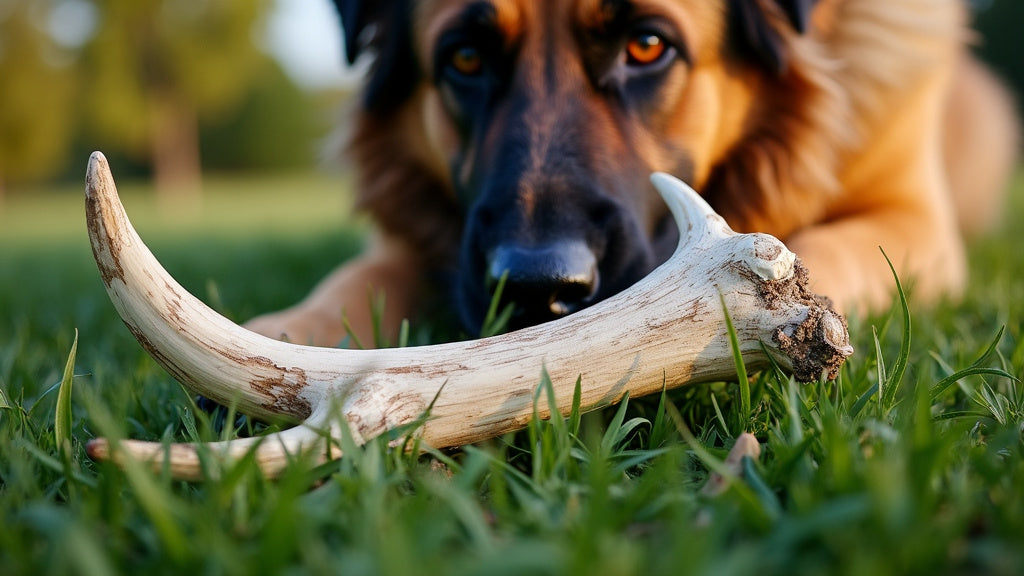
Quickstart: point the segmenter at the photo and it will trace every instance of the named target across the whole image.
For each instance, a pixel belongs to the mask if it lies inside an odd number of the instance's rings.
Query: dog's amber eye
[[[630,38],[626,46],[627,63],[631,65],[640,66],[648,65],[657,62],[665,53],[667,48],[664,40],[656,34],[650,33],[640,33]]]
[[[483,67],[483,59],[481,53],[477,48],[470,46],[463,46],[458,48],[452,53],[450,62],[453,69],[460,74],[467,76],[474,76],[480,73]]]

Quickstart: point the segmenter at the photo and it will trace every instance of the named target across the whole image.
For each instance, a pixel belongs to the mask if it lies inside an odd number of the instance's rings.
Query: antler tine
[[[668,261],[625,292],[562,319],[492,338],[413,348],[381,350],[345,350],[299,346],[262,337],[223,318],[179,286],[149,252],[127,220],[103,156],[95,153],[89,163],[86,207],[94,255],[111,299],[134,336],[162,366],[189,388],[258,418],[283,418],[304,424],[261,440],[241,440],[212,445],[214,452],[233,459],[247,453],[257,441],[256,458],[269,474],[280,470],[292,453],[310,450],[323,459],[329,440],[345,425],[357,443],[419,420],[429,408],[430,416],[418,431],[424,443],[441,449],[476,442],[523,427],[534,414],[533,393],[543,369],[549,374],[561,412],[569,413],[575,382],[580,379],[582,409],[589,410],[615,403],[627,392],[636,396],[686,384],[734,377],[735,367],[721,307],[724,300],[738,330],[741,353],[750,370],[769,365],[769,356],[804,380],[833,375],[851,350],[843,319],[810,293],[791,252],[769,235],[736,235],[695,192],[677,180],[662,174],[652,178],[680,224],[680,246]],[[166,454],[173,474],[190,479],[202,476],[195,447],[126,442],[122,452],[160,467]],[[118,454],[106,441],[95,440],[89,452],[99,458]]]

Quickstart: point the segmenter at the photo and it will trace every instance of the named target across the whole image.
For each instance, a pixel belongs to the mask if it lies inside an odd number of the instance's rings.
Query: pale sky
[[[350,84],[358,74],[345,68],[341,39],[340,23],[332,2],[328,0],[278,0],[270,21],[266,48],[279,59],[296,82],[304,86],[316,88]]]
[[[331,0],[276,0],[266,30],[259,40],[265,49],[278,59],[296,82],[307,88],[321,88],[350,85],[360,74],[345,65],[341,42],[340,21]],[[97,7],[87,0],[63,0],[53,5],[45,24],[57,42],[69,48],[78,48],[90,39],[98,23]],[[0,1],[0,10],[5,5]]]

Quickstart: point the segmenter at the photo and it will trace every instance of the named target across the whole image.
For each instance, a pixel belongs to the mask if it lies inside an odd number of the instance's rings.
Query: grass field
[[[192,410],[190,396],[147,357],[120,322],[103,291],[86,242],[80,192],[44,191],[0,204],[0,574],[292,574],[865,574],[1024,574],[1024,389],[1009,376],[1024,378],[1024,229],[1008,227],[971,245],[973,281],[962,302],[921,311],[910,294],[912,330],[906,334],[898,302],[890,314],[851,322],[856,353],[837,381],[798,386],[772,373],[751,376],[752,417],[740,421],[739,382],[695,386],[578,418],[538,421],[522,432],[453,453],[419,457],[392,450],[376,441],[318,469],[297,461],[279,480],[267,481],[245,460],[205,483],[182,483],[129,466],[125,471],[89,460],[83,446],[91,437],[110,434],[145,439],[214,439],[226,433]],[[142,186],[121,185],[129,214],[155,253],[184,285],[230,317],[241,319],[291,303],[334,263],[358,250],[361,227],[344,217],[343,181],[323,176],[211,179],[201,206],[171,208],[154,204]],[[745,461],[743,479],[713,498],[700,489],[743,429],[754,432],[764,449],[759,461]],[[69,413],[57,417],[58,394],[77,330]],[[1024,215],[1024,179],[1018,179],[1010,215]]]

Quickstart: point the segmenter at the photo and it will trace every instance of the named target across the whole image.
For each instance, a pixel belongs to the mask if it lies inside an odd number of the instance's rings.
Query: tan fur
[[[290,308],[251,319],[246,326],[250,329],[273,338],[282,339],[298,344],[337,346],[348,338],[352,347],[375,347],[379,341],[395,344],[400,323],[418,303],[416,296],[423,288],[420,255],[403,243],[383,236],[379,236],[371,240],[369,247],[362,255],[339,267],[326,277],[306,299]],[[380,333],[375,332],[374,306],[381,304]]]
[[[1006,177],[1016,157],[1016,126],[1008,97],[995,79],[965,52],[965,14],[961,3],[947,0],[822,0],[813,16],[812,30],[802,37],[780,24],[792,56],[787,73],[779,79],[737,65],[720,52],[725,32],[723,4],[704,0],[644,0],[638,3],[675,18],[696,51],[685,78],[665,88],[666,104],[653,113],[660,130],[639,135],[631,152],[647,170],[665,170],[671,150],[683,148],[693,157],[694,184],[737,230],[770,232],[786,241],[811,269],[813,287],[849,310],[866,311],[887,307],[892,301],[893,279],[878,247],[884,249],[903,279],[914,284],[913,301],[921,305],[958,292],[965,281],[964,251],[957,220],[974,232],[984,227],[998,211]],[[458,139],[431,86],[424,82],[400,113],[386,118],[366,113],[357,116],[351,151],[361,175],[360,206],[376,217],[383,240],[371,251],[330,275],[306,301],[291,309],[254,320],[249,326],[268,335],[305,343],[334,346],[344,335],[339,311],[346,310],[353,329],[364,343],[371,342],[366,286],[388,293],[384,333],[392,338],[401,318],[416,314],[423,275],[453,252],[460,226],[448,168]],[[537,2],[530,0],[494,0],[504,31],[529,36],[541,26],[556,33],[572,30],[563,20],[597,18],[601,3],[592,0]],[[414,39],[423,69],[430,69],[429,52],[442,25],[466,0],[422,0],[414,16]],[[595,114],[594,134],[612,134]],[[543,82],[540,75],[522,81]],[[545,122],[543,109],[534,121]]]
[[[1000,219],[1009,177],[1017,163],[1020,144],[1019,126],[1010,120],[1014,115],[1012,99],[994,75],[972,58],[962,57],[946,105],[944,122],[943,155],[956,210],[961,229],[966,235],[976,235],[984,232]]]

